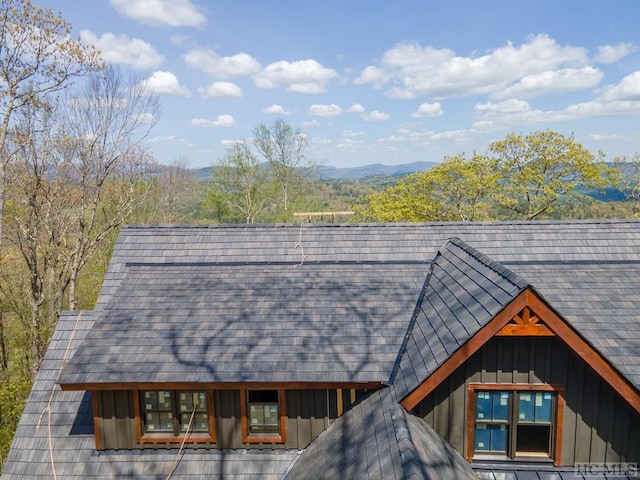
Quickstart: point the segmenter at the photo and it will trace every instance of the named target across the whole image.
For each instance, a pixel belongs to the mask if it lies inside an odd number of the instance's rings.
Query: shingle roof
[[[66,368],[60,383],[113,382],[240,382],[244,381],[279,382],[289,381],[380,382],[387,380],[423,280],[426,265],[386,264],[305,263],[301,264],[247,264],[151,265],[147,264],[128,267],[126,281],[113,293],[100,318]]]
[[[177,450],[166,449],[96,452],[93,425],[91,393],[79,391],[60,391],[55,382],[62,362],[82,340],[93,324],[92,311],[62,313],[40,370],[36,377],[26,406],[2,472],[2,479],[20,479],[53,478],[53,468],[60,479],[81,478],[130,478],[156,480],[165,479],[177,458]],[[171,479],[237,478],[241,480],[278,479],[297,456],[298,450],[187,450],[183,452]],[[51,438],[53,464],[49,454],[49,434]],[[47,406],[51,416],[49,421]]]
[[[445,441],[434,432],[426,423],[409,413],[392,400],[391,392],[386,388],[373,394],[332,423],[303,453],[286,476],[286,480],[315,479],[374,479],[397,480],[403,479],[476,480],[475,476],[468,463]]]
[[[397,365],[391,380],[400,400],[412,391],[426,379],[457,350],[527,287],[527,282],[455,237],[447,241],[434,258],[407,332]]]
[[[419,295],[429,264],[448,238],[456,236],[473,248],[451,240],[434,261],[436,277],[427,284],[449,294],[449,304],[456,305],[456,298],[466,298],[464,308],[451,306],[461,319],[451,330],[434,328],[438,341],[423,352],[434,352],[432,360],[408,356],[401,372],[428,372],[446,353],[525,284],[530,284],[625,376],[639,386],[638,289],[640,281],[640,220],[611,221],[385,225],[201,227],[159,226],[122,228],[95,312],[82,312],[69,355],[90,331],[89,341],[66,367],[65,375],[82,382],[108,378],[111,373],[101,364],[96,372],[78,367],[79,359],[118,363],[116,368],[135,376],[132,365],[140,359],[126,357],[135,345],[123,343],[129,341],[187,361],[177,365],[173,360],[162,369],[182,368],[182,374],[201,375],[203,371],[193,348],[209,349],[200,329],[227,329],[230,335],[208,337],[212,350],[229,346],[240,354],[264,352],[283,341],[301,361],[286,367],[295,375],[313,375],[329,361],[345,359],[328,372],[335,378],[388,378]],[[175,457],[175,450],[95,452],[89,394],[56,390],[51,407],[51,432],[56,469],[60,478],[123,476],[163,479]],[[3,472],[3,478],[51,477],[45,414],[39,430],[35,429],[55,386],[62,359],[78,317],[76,312],[62,315],[31,394]],[[299,455],[298,451],[188,451],[175,473],[194,479],[205,472],[233,474],[238,478],[278,478]],[[377,412],[374,396],[355,412],[375,420],[376,445],[382,451],[383,438],[392,439],[391,432],[418,432],[403,455],[420,455],[418,445],[429,446],[429,431],[395,405]],[[134,338],[120,338],[120,352],[105,332],[108,322],[126,329],[136,326]],[[417,313],[444,311],[442,298],[433,297]],[[273,324],[257,325],[247,312],[263,314],[273,309]],[[359,426],[355,436],[369,432],[367,424],[352,418],[341,425]],[[251,363],[247,369],[214,373],[251,376],[259,367]],[[264,378],[278,378],[283,365],[270,363]],[[321,322],[293,320],[310,314],[314,318],[336,322],[328,326]],[[369,312],[393,316],[387,326]],[[256,340],[250,332],[257,327],[269,340]],[[291,472],[298,472],[310,456],[304,454]],[[385,457],[370,460],[386,472]],[[166,353],[164,340],[174,341],[172,353]],[[291,326],[291,338],[284,335],[283,325]],[[209,298],[212,291],[221,292],[215,303]],[[170,339],[166,332],[176,332],[179,324],[180,334]],[[404,438],[395,437],[401,451]],[[409,375],[402,389],[414,382]],[[161,374],[156,364],[148,371]],[[345,377],[338,370],[352,368]],[[478,288],[478,294],[469,295],[470,288]],[[357,460],[362,451],[354,445]]]

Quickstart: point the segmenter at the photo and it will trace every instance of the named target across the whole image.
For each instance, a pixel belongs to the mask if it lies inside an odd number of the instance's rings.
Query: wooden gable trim
[[[534,311],[552,334],[557,336],[577,355],[581,358],[606,382],[626,400],[633,409],[640,413],[640,392],[631,384],[544,302],[530,287],[522,292],[488,323],[483,327],[464,345],[455,352],[423,382],[400,402],[407,410],[411,410],[485,344],[490,339],[500,333],[502,329],[527,307]]]

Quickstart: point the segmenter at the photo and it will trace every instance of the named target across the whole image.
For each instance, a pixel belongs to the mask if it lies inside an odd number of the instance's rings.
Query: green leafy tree
[[[448,157],[441,163],[424,173],[435,185],[435,196],[442,208],[450,212],[447,216],[455,216],[460,221],[488,220],[488,209],[490,199],[495,196],[498,190],[498,182],[500,175],[496,167],[496,161],[474,153],[468,161],[463,154]]]
[[[254,129],[254,144],[259,153],[267,162],[270,170],[282,193],[281,207],[283,220],[288,220],[291,215],[291,206],[295,201],[305,190],[314,170],[314,165],[309,155],[309,145],[307,137],[302,131],[282,119],[277,119],[272,125],[260,124]]]
[[[438,187],[428,172],[419,172],[402,177],[395,185],[389,186],[381,192],[375,192],[367,195],[362,203],[354,206],[357,220],[392,222],[425,222],[454,220],[450,210],[444,209],[438,195]]]
[[[229,148],[226,154],[213,169],[214,184],[231,211],[240,212],[245,223],[250,224],[254,223],[259,214],[271,205],[275,198],[270,177],[272,172],[261,165],[259,160],[246,142],[236,143]]]
[[[359,219],[378,221],[405,221],[409,222],[428,221],[469,221],[487,219],[488,204],[486,200],[496,193],[498,186],[499,173],[496,168],[496,161],[475,154],[468,161],[462,153],[455,156],[445,157],[445,160],[428,171],[415,173],[402,178],[394,185],[388,187],[382,192],[369,194],[362,204],[354,207]]]
[[[613,165],[617,173],[616,177],[618,182],[618,185],[625,195],[628,201],[632,203],[632,212],[635,217],[640,213],[640,153],[635,153],[631,159],[625,156],[621,156],[614,158]]]
[[[496,199],[499,206],[506,209],[527,220],[532,220],[543,214],[549,215],[557,205],[564,200],[579,202],[589,200],[584,191],[590,189],[601,189],[611,182],[611,173],[602,160],[601,155],[597,158],[571,136],[568,137],[553,131],[538,131],[526,135],[510,133],[504,140],[494,141],[488,150],[495,156],[501,175],[501,187]]]

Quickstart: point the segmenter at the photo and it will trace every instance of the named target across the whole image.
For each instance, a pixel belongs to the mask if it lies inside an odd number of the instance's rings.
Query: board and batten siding
[[[634,410],[604,381],[557,337],[494,337],[462,365],[446,380],[413,409],[413,413],[422,418],[464,456],[466,448],[467,389],[469,383],[542,383],[565,386],[565,401],[562,437],[562,465],[569,466],[576,463],[623,462],[640,463],[640,415]]]
[[[344,411],[350,409],[353,400],[359,399],[367,393],[361,390],[344,390],[340,392],[342,398],[338,403],[338,391],[323,389],[285,390],[286,428],[286,443],[242,443],[240,395],[239,390],[214,390],[213,398],[216,434],[216,443],[187,443],[185,448],[249,449],[254,448],[295,449],[303,449],[325,429],[332,421],[338,417],[339,403]],[[142,444],[137,442],[133,391],[95,391],[97,410],[96,418],[98,433],[97,443],[100,450],[108,450],[179,447],[179,440],[175,443],[146,443]]]

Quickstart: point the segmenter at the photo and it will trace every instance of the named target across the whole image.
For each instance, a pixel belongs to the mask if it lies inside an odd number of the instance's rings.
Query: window
[[[286,418],[284,410],[284,390],[241,390],[242,429],[243,441],[249,443],[283,443],[285,440],[285,434]]]
[[[140,406],[136,416],[138,425],[139,441],[172,441],[181,440],[186,436],[189,441],[215,441],[213,421],[212,394],[206,391],[182,391],[161,390],[157,391],[137,391],[139,398],[136,404]]]
[[[529,459],[533,457],[537,459],[548,458],[559,464],[560,458],[560,442],[563,402],[563,388],[546,385],[470,384],[469,395],[468,442],[471,455],[466,456],[476,458],[483,458]]]

